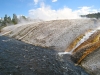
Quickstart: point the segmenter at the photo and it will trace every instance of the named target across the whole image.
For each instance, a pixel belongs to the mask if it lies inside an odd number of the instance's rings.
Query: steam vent
[[[71,59],[75,64],[79,65],[87,72],[91,75],[100,75],[100,20],[94,19],[72,19],[68,20],[58,20],[46,21],[34,23],[30,23],[17,25],[11,26],[6,27],[1,30],[1,35],[5,35],[6,36],[11,37],[24,42],[30,44],[37,46],[42,46],[40,47],[48,48],[52,49],[56,51],[62,55],[69,54],[71,55]]]

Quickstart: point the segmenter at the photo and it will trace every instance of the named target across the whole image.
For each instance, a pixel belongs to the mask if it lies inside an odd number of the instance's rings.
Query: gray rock
[[[86,69],[86,71],[90,73],[92,75],[100,75],[100,48],[96,50],[87,56],[81,63],[82,67]]]

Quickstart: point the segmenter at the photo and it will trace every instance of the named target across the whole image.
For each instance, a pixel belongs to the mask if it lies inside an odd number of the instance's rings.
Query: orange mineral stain
[[[100,46],[100,30],[98,30],[92,34],[91,33],[91,37],[90,35],[89,38],[82,43],[77,47],[74,49],[72,53],[73,57],[76,56],[76,58],[74,58],[78,61],[75,63],[80,64],[83,59],[91,53],[98,49]],[[83,34],[79,36],[77,36],[79,37],[75,39],[69,46],[66,51],[70,52],[82,38],[84,35]],[[77,55],[78,52],[79,55]],[[77,59],[78,58],[80,59]]]

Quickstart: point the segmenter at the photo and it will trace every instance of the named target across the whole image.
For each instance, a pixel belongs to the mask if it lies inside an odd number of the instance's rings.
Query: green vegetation
[[[85,15],[81,15],[81,17],[93,18],[99,19],[100,17],[100,12],[96,13],[94,13]]]
[[[17,24],[18,23],[18,19],[16,15],[17,14],[13,14],[12,22],[13,24]]]
[[[21,23],[21,20],[27,21],[27,18],[25,16],[21,16],[18,18],[16,14],[13,14],[13,15],[12,19],[9,15],[8,17],[7,14],[3,17],[5,18],[1,18],[0,21],[0,30],[4,27],[6,26],[18,24],[20,21]]]

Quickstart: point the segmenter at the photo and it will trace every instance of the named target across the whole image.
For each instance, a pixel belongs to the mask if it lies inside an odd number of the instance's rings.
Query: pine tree
[[[4,18],[4,21],[7,22],[7,13]]]
[[[3,23],[5,27],[7,24],[7,13],[4,18],[4,19]]]
[[[7,19],[7,23],[11,23],[10,24],[12,23],[10,15]]]
[[[2,22],[1,18],[0,17],[0,27]]]
[[[16,15],[17,14],[13,14],[12,24],[13,22],[13,24],[17,24],[18,23],[18,19]]]

